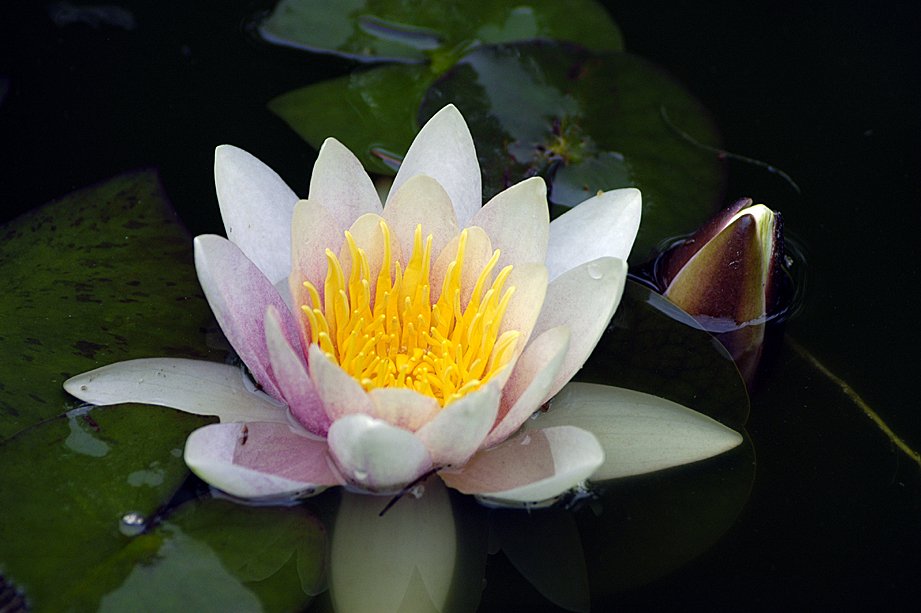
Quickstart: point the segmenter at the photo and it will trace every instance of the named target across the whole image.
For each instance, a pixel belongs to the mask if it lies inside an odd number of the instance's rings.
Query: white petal
[[[308,358],[309,372],[329,418],[334,421],[345,415],[356,414],[371,414],[375,408],[367,393],[356,380],[330,359],[315,343],[308,347]]]
[[[424,603],[435,610],[444,610],[454,578],[458,547],[456,527],[450,499],[444,487],[437,478],[425,482],[422,497],[404,496],[381,516],[381,511],[388,502],[387,498],[345,492],[337,512],[331,538],[330,561],[330,594],[335,611],[352,612],[379,611],[418,611]]]
[[[458,226],[451,200],[441,185],[429,176],[417,175],[407,180],[396,190],[391,192],[383,216],[400,244],[402,252],[407,260],[413,252],[414,235],[417,225],[421,224],[423,245],[426,238],[430,233],[433,237],[432,252],[435,258],[458,233]]]
[[[132,402],[168,407],[194,414],[218,416],[222,422],[247,421],[259,421],[287,423],[286,408],[265,394],[255,390],[240,368],[206,361],[174,358],[146,358],[115,363],[70,378],[64,384],[65,390],[83,401],[102,406]]]
[[[555,381],[548,393],[548,398],[561,389],[583,365],[597,344],[620,301],[626,280],[627,266],[625,261],[612,258],[601,258],[578,266],[555,279],[549,284],[541,313],[532,333],[534,337],[549,329],[565,324],[570,328],[571,338],[568,352]]]
[[[546,185],[541,177],[533,177],[514,185],[496,195],[474,215],[470,225],[481,226],[490,237],[493,247],[500,250],[500,257],[497,267],[500,271],[505,265],[529,262],[545,263],[549,234],[549,211],[546,195]]]
[[[558,326],[545,332],[531,342],[522,354],[504,388],[500,413],[500,419],[484,441],[484,447],[490,447],[503,441],[516,431],[542,404],[556,378],[568,350],[570,339],[570,332],[568,326]]]
[[[328,440],[330,451],[343,474],[351,483],[361,488],[378,492],[395,492],[411,483],[431,469],[432,463],[428,452],[422,442],[410,432],[363,414],[352,414],[336,420],[329,429]]]
[[[738,446],[743,440],[740,434],[704,415],[665,399],[635,391],[595,384],[570,383],[551,401],[550,410],[525,425],[529,428],[541,428],[564,424],[571,424],[592,432],[601,443],[605,451],[605,462],[593,477],[594,481],[647,473],[712,457]]]
[[[257,422],[252,423],[218,424],[203,427],[193,432],[187,440],[184,455],[185,462],[193,472],[208,483],[234,496],[252,499],[301,497],[317,493],[327,486],[339,484],[338,479],[329,466],[326,443],[322,439],[306,437],[293,431],[287,425]]]
[[[422,128],[411,145],[396,176],[388,198],[388,204],[400,186],[415,175],[427,175],[438,181],[451,198],[459,227],[465,227],[482,204],[481,170],[477,159],[473,140],[467,125],[459,111],[452,105],[448,105],[435,114]]]
[[[432,420],[417,431],[416,435],[429,449],[434,465],[459,465],[467,461],[479,447],[490,430],[495,420],[500,400],[500,384],[496,381],[492,381],[479,389],[449,404]]]
[[[223,145],[216,148],[214,174],[218,200],[228,239],[238,245],[243,252],[274,284],[287,277],[291,266],[290,237],[291,217],[298,197],[274,171],[255,157],[243,150],[229,145]]]
[[[336,139],[328,137],[321,147],[311,177],[308,199],[319,203],[333,216],[340,230],[346,230],[360,215],[368,213],[381,214],[381,203],[375,187],[359,161],[351,151]]]
[[[642,201],[640,191],[634,188],[625,188],[605,192],[589,199],[571,209],[550,223],[547,263],[551,280],[583,263],[602,257],[613,257],[626,260],[630,252],[640,224]]]
[[[537,503],[551,500],[588,479],[604,461],[604,453],[599,443],[590,432],[572,426],[561,426],[526,431],[500,445],[476,454],[467,465],[458,471],[440,471],[441,478],[450,486],[464,493],[477,494],[495,503],[504,504]]]

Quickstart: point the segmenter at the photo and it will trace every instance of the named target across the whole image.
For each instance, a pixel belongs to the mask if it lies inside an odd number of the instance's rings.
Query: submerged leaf
[[[600,190],[636,186],[643,192],[643,219],[631,261],[642,262],[661,239],[693,230],[708,217],[719,201],[722,168],[716,157],[691,145],[671,127],[675,124],[704,142],[718,142],[716,131],[704,107],[664,70],[641,58],[623,53],[594,54],[572,45],[544,42],[483,46],[466,55],[428,90],[420,112],[421,122],[446,103],[454,102],[466,117],[476,142],[484,177],[484,193],[489,196],[529,175],[542,174],[551,182],[550,202],[561,207],[575,206]],[[666,109],[671,125],[662,115]]]
[[[621,50],[623,46],[621,33],[604,8],[593,0],[574,0],[564,3],[553,0],[470,0],[460,3],[437,3],[407,0],[342,0],[335,2],[320,0],[282,0],[259,26],[259,33],[269,42],[311,51],[330,53],[362,61],[422,62],[428,59],[439,65],[451,65],[451,56],[477,45],[539,39],[569,40],[599,50]]]

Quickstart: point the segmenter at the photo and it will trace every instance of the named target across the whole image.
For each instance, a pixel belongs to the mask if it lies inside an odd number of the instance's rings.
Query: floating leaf
[[[116,559],[129,539],[120,533],[120,523],[125,514],[133,513],[143,524],[169,499],[188,474],[180,455],[187,433],[209,420],[174,411],[134,405],[122,405],[112,408],[74,411],[25,430],[0,444],[0,506],[3,510],[3,520],[0,524],[0,571],[24,591],[35,610],[65,610],[68,606],[89,609],[97,608],[100,596],[118,585],[125,576],[117,573],[97,573],[95,569]]]
[[[69,399],[60,386],[67,377],[119,360],[160,355],[179,357],[211,357],[221,355],[206,346],[203,331],[211,316],[195,275],[190,238],[175,216],[153,171],[126,174],[98,186],[84,189],[21,216],[0,228],[0,272],[7,286],[0,300],[0,320],[5,321],[0,337],[0,349],[4,356],[0,369],[0,440],[65,410]]]
[[[596,382],[660,396],[709,416],[738,431],[745,424],[749,414],[749,400],[746,387],[732,359],[720,343],[696,324],[693,319],[660,295],[634,281],[628,281],[621,303],[609,327],[583,369],[576,375],[578,380]]]
[[[716,208],[720,195],[721,165],[714,155],[692,146],[674,129],[677,125],[703,142],[717,143],[717,134],[703,106],[669,75],[646,60],[623,53],[593,54],[574,46],[547,42],[530,43],[484,46],[470,52],[428,89],[419,114],[420,124],[448,102],[456,104],[470,124],[484,176],[484,193],[487,197],[530,175],[541,174],[551,182],[550,201],[561,208],[576,205],[599,191],[634,185],[643,191],[643,219],[631,261],[642,262],[661,239],[694,230]]]
[[[419,128],[416,122],[416,111],[426,89],[436,77],[426,66],[406,65],[391,65],[363,71],[353,72],[346,76],[321,82],[289,92],[270,101],[269,108],[287,123],[314,148],[319,149],[326,137],[334,136],[356,154],[369,171],[384,174],[393,174]]]
[[[450,66],[457,54],[479,44],[502,43],[536,39],[572,40],[590,49],[617,51],[623,48],[621,33],[604,8],[594,0],[574,0],[564,3],[553,0],[468,0],[464,2],[441,3],[407,0],[342,0],[335,2],[320,0],[282,0],[259,26],[259,33],[270,42],[311,51],[330,53],[362,61],[422,62],[428,59],[438,66]]]

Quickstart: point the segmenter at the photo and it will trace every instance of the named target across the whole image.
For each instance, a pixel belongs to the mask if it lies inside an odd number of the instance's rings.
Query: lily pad
[[[749,398],[745,384],[731,357],[722,345],[681,310],[659,294],[632,280],[627,282],[621,303],[596,349],[576,378],[581,381],[600,383],[644,392],[663,397],[711,417],[734,429],[739,429],[746,423],[749,412]]]
[[[0,300],[0,319],[5,323],[0,335],[0,350],[5,357],[0,363],[0,440],[67,409],[69,398],[60,386],[68,377],[115,361],[159,355],[220,359],[224,352],[207,348],[204,333],[212,317],[195,275],[190,237],[177,219],[154,172],[144,171],[123,175],[105,183],[79,191],[27,213],[0,228],[0,273],[7,286]]]
[[[175,610],[182,604],[196,610],[229,610],[246,604],[246,610],[297,610],[323,587],[326,542],[323,527],[302,508],[255,509],[217,500],[191,501],[169,516],[163,507],[189,474],[180,456],[186,432],[209,420],[170,410],[136,405],[73,411],[27,430],[0,444],[0,502],[5,516],[0,528],[0,574],[22,591],[34,610],[122,610],[129,609]]]
[[[643,191],[643,219],[630,261],[643,262],[662,239],[689,232],[706,220],[719,204],[723,169],[715,155],[692,145],[683,134],[689,134],[702,143],[718,143],[718,134],[705,109],[692,95],[662,69],[641,58],[623,53],[595,54],[572,45],[539,41],[516,44],[481,46],[464,57],[429,88],[419,113],[419,125],[450,101],[458,106],[471,128],[484,176],[484,196],[489,196],[535,173],[544,176],[551,185],[550,202],[560,208],[575,206],[600,190],[634,186]]]
[[[369,70],[353,72],[346,76],[321,82],[283,94],[269,102],[269,109],[280,117],[315,149],[319,149],[326,137],[334,136],[356,154],[370,172],[393,175],[419,128],[416,122],[416,112],[426,89],[435,80],[435,75],[425,66],[411,65],[388,65]]]
[[[457,55],[477,45],[539,39],[568,40],[596,50],[621,50],[623,46],[621,33],[604,8],[593,0],[574,0],[564,3],[553,0],[472,0],[454,3],[437,3],[414,0],[343,0],[336,2],[321,0],[282,0],[259,26],[258,31],[269,42],[315,52],[331,53],[361,61],[433,62],[436,66],[450,67]]]
[[[114,562],[130,540],[119,531],[123,518],[132,513],[124,527],[131,530],[144,525],[173,494],[189,474],[180,456],[187,432],[206,423],[207,419],[165,409],[122,405],[89,411],[81,408],[28,429],[0,443],[0,506],[3,510],[3,520],[0,524],[0,573],[24,592],[33,610],[64,610],[70,607],[92,610],[98,606],[100,596],[120,583],[124,575],[99,569]]]

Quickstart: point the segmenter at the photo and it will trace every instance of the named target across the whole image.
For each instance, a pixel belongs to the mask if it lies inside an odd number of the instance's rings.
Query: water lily
[[[690,238],[667,252],[659,262],[658,277],[665,296],[697,320],[703,327],[717,336],[732,355],[744,377],[751,381],[761,355],[767,318],[777,311],[783,292],[783,234],[780,214],[746,197],[727,207],[704,225]]]
[[[589,356],[616,308],[625,284],[627,258],[640,222],[641,196],[634,188],[600,193],[550,223],[544,181],[535,177],[512,186],[482,205],[480,171],[470,131],[456,107],[446,106],[423,127],[407,152],[384,206],[357,158],[332,137],[322,145],[311,179],[308,197],[303,201],[269,168],[241,149],[222,145],[216,152],[215,181],[227,238],[206,234],[195,239],[195,262],[201,284],[220,326],[256,384],[229,365],[158,357],[113,364],[67,380],[66,390],[90,403],[144,402],[220,417],[222,422],[195,430],[186,441],[185,460],[192,470],[210,484],[241,498],[304,496],[334,484],[372,493],[397,493],[436,472],[452,488],[507,504],[549,500],[590,478],[634,474],[707,457],[738,445],[742,437],[712,420],[653,396],[598,386],[570,386],[552,402],[548,422],[528,418],[560,392]]]

